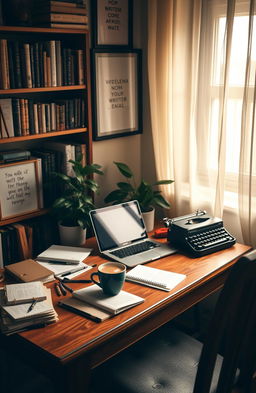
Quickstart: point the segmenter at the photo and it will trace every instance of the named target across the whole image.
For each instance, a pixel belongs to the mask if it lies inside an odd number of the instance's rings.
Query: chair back
[[[199,363],[198,370],[194,387],[194,393],[209,393],[216,359],[218,353],[222,354],[223,360],[219,376],[216,393],[231,393],[239,369],[238,385],[243,393],[250,392],[253,374],[255,370],[256,360],[256,249],[240,258],[232,268],[217,302],[213,317],[209,327]]]

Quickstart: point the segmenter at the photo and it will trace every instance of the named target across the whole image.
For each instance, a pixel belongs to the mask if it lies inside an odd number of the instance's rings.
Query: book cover
[[[49,261],[66,262],[72,264],[77,264],[83,261],[84,259],[88,257],[91,251],[92,250],[88,248],[56,245],[52,245],[46,250],[39,254],[36,259],[40,261]]]
[[[54,276],[52,271],[41,265],[33,259],[28,259],[12,264],[10,264],[5,267],[5,271],[13,277],[19,281],[26,282],[39,281],[46,282],[54,280]]]
[[[102,290],[98,285],[94,284],[94,285],[74,291],[71,295],[76,298],[87,303],[104,310],[114,315],[140,304],[145,300],[138,296],[128,292],[121,290],[117,295],[113,296],[109,296],[104,294]]]
[[[111,317],[111,313],[101,310],[93,306],[73,297],[70,297],[58,302],[58,305],[72,312],[73,312],[90,319],[96,322],[101,322]]]

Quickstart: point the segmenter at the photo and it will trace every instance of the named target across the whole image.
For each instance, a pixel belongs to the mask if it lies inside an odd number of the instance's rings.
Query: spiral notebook
[[[142,265],[138,265],[126,274],[126,280],[142,284],[148,286],[167,291],[171,290],[183,280],[186,278],[186,275],[154,268],[147,266]]]

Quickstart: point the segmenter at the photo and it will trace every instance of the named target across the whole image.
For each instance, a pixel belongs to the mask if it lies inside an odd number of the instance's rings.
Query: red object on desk
[[[163,228],[156,229],[154,234],[155,238],[166,238],[168,233],[168,228],[163,227]]]

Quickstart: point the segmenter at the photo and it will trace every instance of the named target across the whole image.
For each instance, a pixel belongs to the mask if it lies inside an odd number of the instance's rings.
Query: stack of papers
[[[15,303],[12,305],[8,305],[8,303],[6,292],[4,288],[0,290],[0,306],[1,310],[0,327],[2,333],[8,335],[25,330],[29,327],[42,327],[47,324],[55,322],[58,320],[58,316],[53,307],[51,295],[51,290],[43,286],[43,300],[38,299],[29,294],[29,296],[25,296],[27,290],[23,290],[22,299],[17,296],[20,291],[19,287],[15,295]],[[28,284],[16,284],[16,286],[23,286]],[[36,282],[29,284],[36,284]],[[33,302],[33,308],[31,306]]]
[[[40,265],[52,271],[54,275],[61,278],[66,276],[70,279],[85,272],[92,268],[83,262],[91,253],[92,249],[80,247],[76,247],[57,245],[52,245],[46,250],[37,256],[37,260]]]

